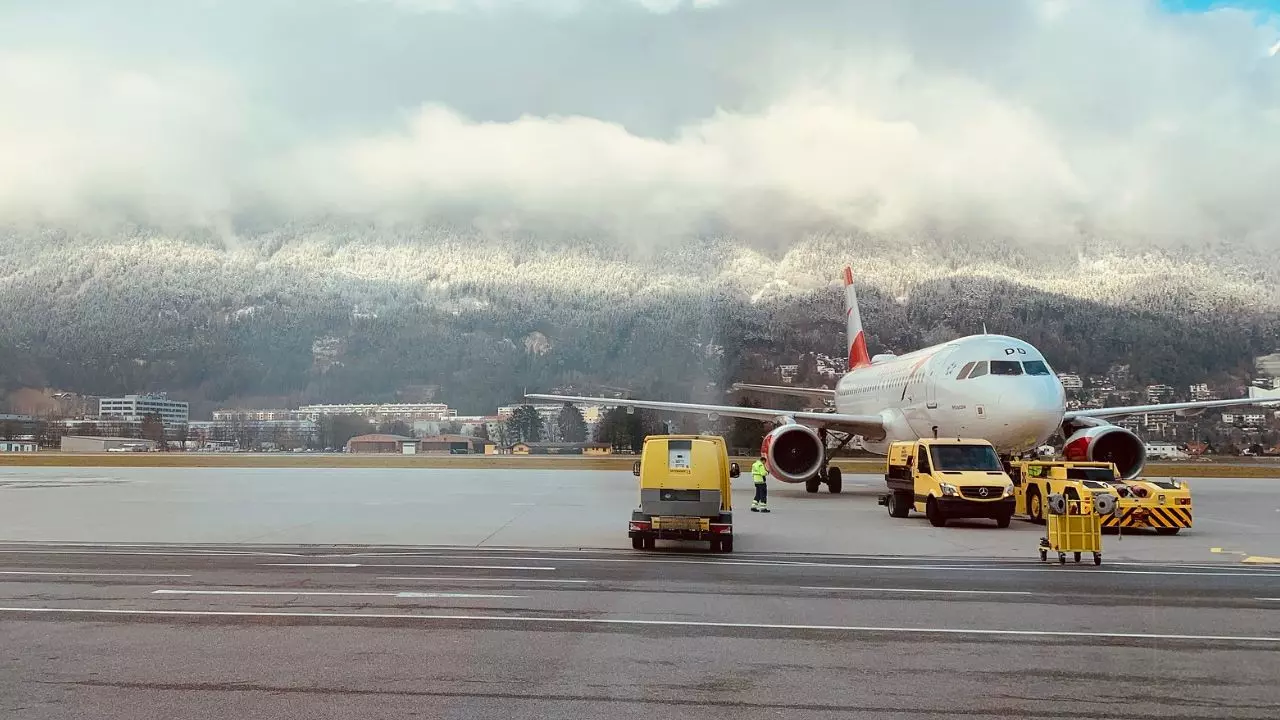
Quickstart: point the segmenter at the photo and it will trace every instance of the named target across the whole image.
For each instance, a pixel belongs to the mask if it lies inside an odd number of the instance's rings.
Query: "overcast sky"
[[[281,218],[332,212],[403,219],[444,211],[575,225],[585,221],[634,233],[638,229],[694,230],[711,221],[739,227],[825,227],[894,231],[974,226],[1017,236],[1069,236],[1073,233],[1238,238],[1275,243],[1280,222],[1280,26],[1268,16],[1243,11],[1171,12],[1155,0],[987,0],[169,0],[11,0],[0,4],[0,221],[73,223],[122,217],[165,224],[209,224],[254,213]]]

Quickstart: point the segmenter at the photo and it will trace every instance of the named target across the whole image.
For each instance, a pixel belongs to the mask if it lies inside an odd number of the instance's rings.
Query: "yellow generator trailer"
[[[992,518],[1000,528],[1008,527],[1015,508],[1014,488],[993,445],[982,439],[920,439],[892,443],[887,454],[885,478],[889,493],[879,499],[892,517],[907,518],[911,510],[924,513],[934,527],[943,527],[949,519]]]
[[[646,437],[640,459],[633,467],[633,474],[639,477],[639,507],[633,511],[628,533],[634,549],[653,549],[658,539],[708,541],[712,551],[732,552],[733,538],[731,480],[741,474],[737,464],[730,462],[723,437],[706,435],[655,435]]]

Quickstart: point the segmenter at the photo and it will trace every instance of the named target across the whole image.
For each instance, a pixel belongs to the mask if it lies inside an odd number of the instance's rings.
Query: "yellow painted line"
[[[1280,557],[1250,556],[1243,559],[1241,562],[1248,564],[1271,564],[1280,565]]]

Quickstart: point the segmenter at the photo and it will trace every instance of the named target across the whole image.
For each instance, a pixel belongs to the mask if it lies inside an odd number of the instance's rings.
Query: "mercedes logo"
[[[980,497],[987,497],[988,495],[988,489],[985,487],[983,487],[979,489],[978,493]]]

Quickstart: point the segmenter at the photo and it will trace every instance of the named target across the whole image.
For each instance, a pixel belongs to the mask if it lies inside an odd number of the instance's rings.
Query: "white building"
[[[1174,393],[1174,388],[1164,384],[1154,384],[1146,386],[1146,397],[1148,402],[1154,404],[1158,404],[1170,401]]]
[[[99,403],[99,421],[116,421],[128,423],[140,423],[149,414],[157,414],[166,428],[188,425],[189,419],[189,408],[187,402],[170,400],[164,395],[127,395],[119,398],[100,398]]]
[[[1077,391],[1083,389],[1083,382],[1079,375],[1072,373],[1059,373],[1058,377],[1064,389],[1068,391]]]
[[[39,449],[37,442],[33,440],[0,440],[0,453],[36,453]]]
[[[1207,384],[1202,383],[1198,384],[1194,384],[1189,387],[1189,392],[1191,400],[1197,402],[1217,399],[1217,395],[1211,390]]]
[[[323,416],[356,415],[368,417],[379,423],[398,420],[411,423],[420,420],[444,420],[456,417],[457,411],[442,403],[369,403],[367,404],[317,404],[301,406],[296,410],[299,417],[316,420]]]
[[[1235,413],[1224,413],[1221,421],[1225,424],[1246,427],[1260,427],[1266,424],[1267,417],[1265,413],[1254,412],[1242,413],[1237,412]]]

